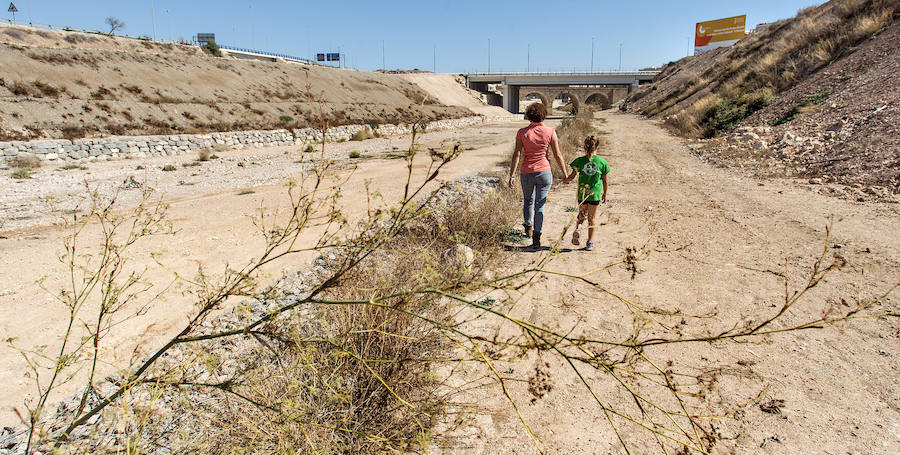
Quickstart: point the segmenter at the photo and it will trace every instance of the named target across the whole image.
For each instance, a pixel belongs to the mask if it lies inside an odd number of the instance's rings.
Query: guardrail
[[[556,72],[498,72],[480,73],[476,72],[472,73],[463,73],[464,75],[469,76],[549,76],[582,75],[643,75],[652,76],[657,74],[661,71],[622,71],[614,70],[612,71],[578,71]]]
[[[285,54],[243,48],[219,44],[216,44],[222,49],[256,54],[287,59],[295,60],[310,63],[316,63],[311,60]]]

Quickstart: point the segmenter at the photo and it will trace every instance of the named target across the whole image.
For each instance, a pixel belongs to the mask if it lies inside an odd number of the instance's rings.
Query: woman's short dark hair
[[[524,116],[526,120],[536,123],[542,122],[547,116],[547,109],[545,105],[541,102],[536,102],[531,104],[526,108]]]

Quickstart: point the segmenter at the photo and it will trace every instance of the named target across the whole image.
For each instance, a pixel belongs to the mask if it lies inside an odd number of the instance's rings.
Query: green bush
[[[725,132],[729,131],[738,125],[741,121],[757,111],[771,104],[774,100],[774,96],[767,90],[745,93],[735,97],[726,99],[716,104],[707,111],[701,123],[707,130],[707,136],[715,136]]]
[[[286,115],[281,115],[279,118],[279,120],[286,124],[289,123],[293,122],[294,118],[292,116]]]
[[[813,106],[818,105],[825,101],[836,89],[830,88],[825,90],[806,96],[801,103],[795,106],[783,116],[769,123],[772,126],[777,126],[791,121],[798,117],[803,113],[809,111]]]
[[[163,165],[162,170],[167,172],[174,171],[177,169],[176,166],[175,166],[171,164],[168,164],[164,166]]]
[[[10,175],[11,178],[16,179],[32,179],[32,174],[30,168],[16,168]]]
[[[214,56],[218,57],[222,57],[223,55],[221,51],[219,46],[213,41],[207,42],[203,47],[207,52]]]
[[[349,158],[353,159],[358,158],[362,157],[361,156],[360,152],[354,150],[349,153]]]
[[[316,150],[315,149],[312,144],[307,144],[303,151],[306,153],[312,153]]]
[[[353,134],[350,139],[352,141],[360,141],[373,138],[372,134],[370,133],[368,129],[361,129]]]

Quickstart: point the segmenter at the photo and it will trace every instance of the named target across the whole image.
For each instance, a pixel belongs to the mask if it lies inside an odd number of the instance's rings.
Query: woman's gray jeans
[[[525,226],[533,226],[533,233],[540,234],[542,230],[544,211],[544,206],[553,180],[551,170],[532,173],[524,173],[520,174],[520,178],[523,195],[523,217]]]

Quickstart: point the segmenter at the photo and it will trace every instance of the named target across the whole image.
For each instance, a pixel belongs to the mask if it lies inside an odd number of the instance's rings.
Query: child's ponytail
[[[595,138],[596,137],[592,135],[585,138],[584,144],[584,148],[585,154],[591,154],[596,151],[599,147],[600,143],[599,139]]]

